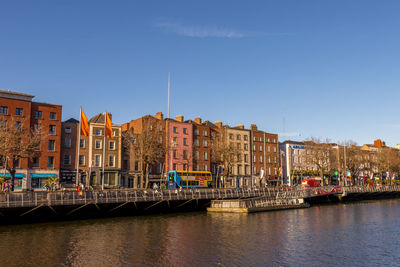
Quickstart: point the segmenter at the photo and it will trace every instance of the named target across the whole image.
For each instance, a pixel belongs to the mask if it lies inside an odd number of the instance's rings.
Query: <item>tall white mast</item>
[[[166,117],[170,118],[170,72],[168,72],[168,116]]]

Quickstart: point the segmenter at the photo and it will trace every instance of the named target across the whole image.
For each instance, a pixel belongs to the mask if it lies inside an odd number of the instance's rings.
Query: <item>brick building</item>
[[[51,177],[59,177],[60,161],[61,135],[61,128],[62,106],[58,105],[36,102],[32,102],[33,95],[26,94],[8,91],[0,91],[0,121],[5,122],[12,120],[22,123],[22,127],[33,129],[41,129],[42,137],[39,150],[39,156],[34,158],[30,161],[26,158],[22,158],[17,169],[16,176],[15,189],[31,189],[40,190],[44,189],[44,181]]]
[[[76,182],[76,170],[77,164],[76,166],[77,154],[77,144],[79,125],[79,121],[72,118],[68,120],[63,122],[62,123],[62,127],[61,140],[62,138],[61,147],[61,156],[60,179],[60,183],[65,186],[70,185],[74,185]]]
[[[196,118],[192,121],[191,119],[185,122],[193,124],[193,171],[211,171],[211,135],[212,131],[210,126],[202,123],[202,118]]]

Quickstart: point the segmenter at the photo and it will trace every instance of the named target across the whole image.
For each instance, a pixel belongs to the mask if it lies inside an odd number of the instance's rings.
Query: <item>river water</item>
[[[0,226],[0,266],[231,266],[400,266],[400,200],[381,200],[381,201],[315,206],[308,209],[278,211],[249,214],[208,214],[204,212],[89,220],[9,226]]]

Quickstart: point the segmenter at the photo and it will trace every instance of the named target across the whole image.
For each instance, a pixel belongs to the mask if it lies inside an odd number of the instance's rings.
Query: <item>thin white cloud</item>
[[[245,37],[245,34],[231,29],[222,28],[218,27],[202,26],[188,26],[177,23],[164,22],[160,23],[157,23],[156,26],[165,30],[165,31],[174,33],[180,35],[190,37],[204,38],[208,37],[227,38],[241,38]]]

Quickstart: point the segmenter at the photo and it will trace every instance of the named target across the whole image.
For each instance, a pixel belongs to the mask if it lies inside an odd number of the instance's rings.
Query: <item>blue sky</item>
[[[391,145],[400,143],[399,133],[400,63],[400,1],[343,0],[209,1],[144,1],[58,0],[40,1],[0,0],[0,89],[30,93],[36,96],[35,100],[63,105],[63,119],[78,117],[81,104],[89,117],[106,110],[112,113],[114,123],[123,123],[147,114],[154,114],[159,111],[167,113],[167,76],[171,71],[171,116],[182,114],[188,119],[199,117],[213,121],[221,120],[231,125],[256,123],[260,129],[276,133],[284,131],[301,133],[300,140],[313,136],[334,141],[355,140],[358,144],[372,143],[374,139],[381,138]]]

